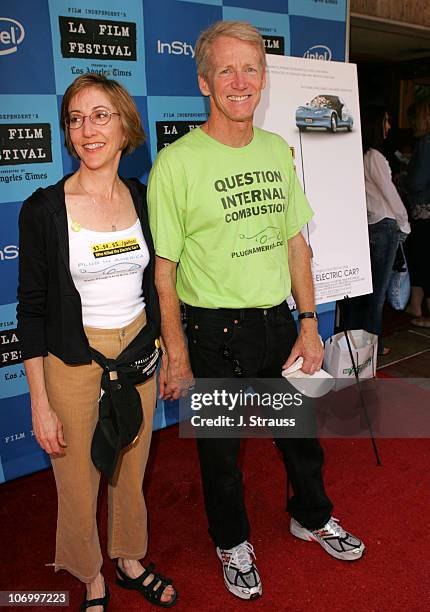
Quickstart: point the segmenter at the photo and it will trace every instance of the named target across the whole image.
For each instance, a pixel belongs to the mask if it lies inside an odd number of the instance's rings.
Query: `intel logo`
[[[0,17],[0,55],[8,55],[16,52],[19,44],[24,40],[25,34],[25,30],[21,23],[11,18]]]
[[[332,58],[332,52],[330,48],[324,45],[316,45],[311,47],[305,52],[303,56],[304,58],[321,60],[330,61]]]

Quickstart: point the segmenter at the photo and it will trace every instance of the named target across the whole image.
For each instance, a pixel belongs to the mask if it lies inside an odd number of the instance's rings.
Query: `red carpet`
[[[270,440],[250,440],[245,443],[242,460],[245,476],[246,496],[252,527],[252,538],[263,583],[263,598],[254,602],[243,602],[228,594],[224,587],[219,563],[206,531],[196,453],[193,440],[178,440],[177,427],[155,433],[145,487],[151,520],[150,555],[161,572],[174,578],[180,596],[175,610],[228,611],[236,610],[314,612],[377,612],[420,612],[430,609],[430,588],[428,574],[430,543],[430,447],[427,440],[377,440],[383,467],[376,466],[369,440],[325,440],[326,454],[325,477],[328,491],[335,503],[335,515],[346,526],[365,540],[367,552],[359,562],[347,563],[330,558],[318,545],[297,540],[288,533],[288,517],[285,512],[284,473],[276,449]],[[56,505],[55,487],[51,471],[45,471],[0,486],[1,505],[0,528],[2,559],[0,570],[0,590],[23,590],[50,589],[70,591],[71,609],[77,610],[83,594],[83,587],[65,571],[54,574],[52,567],[44,566],[53,561]],[[111,611],[153,610],[137,593],[125,591],[114,585],[113,564],[106,559],[104,573],[111,585]],[[106,522],[105,513],[106,489],[101,489],[101,538],[104,545]]]

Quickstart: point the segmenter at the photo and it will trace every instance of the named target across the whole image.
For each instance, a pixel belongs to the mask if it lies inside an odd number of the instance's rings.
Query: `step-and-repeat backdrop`
[[[59,125],[59,108],[64,90],[77,76],[89,72],[98,72],[120,81],[134,97],[143,119],[148,139],[147,144],[122,163],[121,174],[146,179],[153,159],[159,150],[204,121],[207,116],[207,107],[198,89],[194,59],[194,46],[200,31],[216,20],[246,20],[256,26],[264,38],[267,53],[330,60],[345,61],[347,0],[22,0],[15,2],[0,0],[0,483],[46,467],[50,463],[33,438],[27,385],[16,329],[16,290],[19,252],[17,222],[21,204],[35,189],[54,183],[78,166],[65,151]],[[159,429],[177,420],[177,406],[171,402],[159,402],[154,428]]]

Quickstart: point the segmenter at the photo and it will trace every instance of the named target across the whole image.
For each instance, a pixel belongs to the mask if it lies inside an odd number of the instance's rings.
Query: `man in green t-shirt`
[[[160,394],[165,399],[179,399],[185,381],[200,378],[226,378],[231,377],[276,378],[299,358],[303,358],[302,371],[312,374],[321,368],[323,353],[318,333],[309,250],[300,230],[312,218],[312,212],[296,176],[289,148],[282,138],[253,126],[253,115],[266,82],[264,42],[256,29],[244,22],[218,22],[201,34],[195,50],[200,90],[209,97],[210,111],[208,121],[162,151],[157,158],[151,173],[148,190],[150,219],[157,257],[156,278],[162,314],[162,333],[167,349],[160,375]],[[262,592],[260,577],[253,561],[253,549],[249,541],[249,525],[242,492],[242,475],[237,464],[240,441],[235,438],[202,438],[197,440],[209,531],[223,566],[224,580],[229,591],[243,599],[256,599]],[[362,556],[364,544],[343,529],[331,516],[332,505],[325,492],[321,474],[323,455],[317,439],[276,438],[275,442],[282,455],[294,492],[288,503],[291,533],[301,539],[318,542],[330,555],[343,560],[355,560]],[[300,335],[285,300],[292,292],[299,311]],[[179,302],[186,304],[188,346],[182,330]]]

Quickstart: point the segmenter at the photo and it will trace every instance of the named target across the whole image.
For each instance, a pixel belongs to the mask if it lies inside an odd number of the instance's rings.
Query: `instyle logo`
[[[61,53],[64,58],[76,58],[130,61],[136,61],[136,24],[131,22],[110,21],[59,16],[59,20],[61,40]]]
[[[0,261],[11,260],[18,258],[19,254],[18,246],[16,245],[11,244],[5,246],[0,249]]]
[[[330,48],[324,45],[314,45],[305,52],[303,56],[304,58],[321,60],[330,61],[332,58],[332,52]]]
[[[0,124],[0,166],[17,165],[52,162],[51,133],[51,126],[47,123],[21,124]]]
[[[21,23],[13,19],[4,17],[0,17],[0,56],[12,54],[16,52],[20,43],[25,39],[25,30]]]
[[[262,35],[264,42],[266,53],[268,54],[285,55],[285,38],[282,36]]]
[[[196,127],[206,122],[203,121],[176,121],[156,121],[157,145],[157,151],[159,151],[181,137],[188,133]]]
[[[189,43],[181,41],[163,42],[161,40],[157,40],[157,54],[180,55],[190,56],[194,59],[195,54],[193,46]]]

